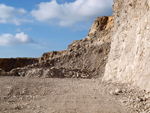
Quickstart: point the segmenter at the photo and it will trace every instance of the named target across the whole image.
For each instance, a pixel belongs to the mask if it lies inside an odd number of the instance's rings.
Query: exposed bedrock
[[[108,64],[106,65],[105,74],[103,80],[111,80],[115,82],[130,83],[138,86],[142,89],[147,89],[145,90],[150,91],[150,39],[150,0],[114,0],[113,12],[114,18],[114,30],[111,45],[111,49],[108,60]]]
[[[15,68],[22,67],[33,64],[33,63],[37,63],[39,61],[38,58],[0,58],[0,68],[7,72],[10,71]]]

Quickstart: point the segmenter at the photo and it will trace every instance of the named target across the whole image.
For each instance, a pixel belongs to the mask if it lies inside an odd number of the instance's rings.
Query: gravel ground
[[[139,113],[141,112],[148,113],[149,107],[149,98],[148,93],[140,91],[138,93],[138,89],[128,86],[130,85],[116,84],[112,84],[109,82],[103,82],[99,79],[79,79],[67,78],[63,79],[55,78],[38,78],[16,77],[4,77],[0,76],[0,113],[135,113]]]

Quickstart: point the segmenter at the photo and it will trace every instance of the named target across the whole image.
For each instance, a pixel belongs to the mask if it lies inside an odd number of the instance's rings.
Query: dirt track
[[[108,93],[107,92],[103,84],[97,79],[69,79],[47,78],[33,78],[11,77],[0,77],[0,112],[3,113],[127,113],[134,112],[130,110],[121,105],[121,103]]]

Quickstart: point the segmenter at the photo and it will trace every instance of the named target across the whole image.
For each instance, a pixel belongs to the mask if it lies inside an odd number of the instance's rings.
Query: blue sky
[[[55,50],[57,51],[66,49],[70,43],[75,40],[79,40],[86,37],[88,32],[96,17],[103,16],[112,15],[112,10],[113,0],[0,0],[0,54],[0,58],[23,57],[40,57],[43,53]]]

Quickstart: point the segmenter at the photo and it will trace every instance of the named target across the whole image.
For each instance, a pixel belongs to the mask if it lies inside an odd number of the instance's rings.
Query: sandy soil
[[[95,79],[75,79],[69,78],[71,79],[47,78],[33,78],[13,77],[0,77],[0,113],[134,113],[133,109],[128,106],[125,107],[125,106],[119,99],[124,97],[120,96],[115,96],[119,94],[114,94],[112,95],[110,90],[115,88],[117,86],[114,86],[102,83],[101,80]]]

